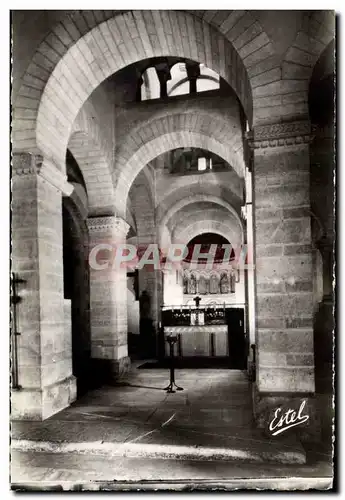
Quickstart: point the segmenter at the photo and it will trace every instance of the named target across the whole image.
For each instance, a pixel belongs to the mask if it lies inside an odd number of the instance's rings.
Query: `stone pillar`
[[[139,289],[141,294],[145,290],[147,291],[151,299],[150,308],[150,319],[152,320],[152,324],[153,332],[155,332],[158,326],[159,320],[160,296],[159,284],[161,279],[161,270],[147,269],[145,267],[139,271]]]
[[[167,97],[167,83],[171,78],[170,69],[167,63],[166,62],[162,62],[155,65],[156,70],[157,74],[160,84],[160,97],[163,98]]]
[[[13,390],[11,396],[11,411],[13,419],[24,419],[43,420],[66,407],[76,399],[76,381],[72,373],[72,354],[70,328],[65,328],[63,286],[62,224],[62,194],[70,195],[73,188],[67,181],[67,177],[50,161],[39,156],[26,153],[13,153],[12,186],[12,270],[22,282],[18,287],[18,294],[21,299],[17,307],[18,315],[18,344],[19,390]]]
[[[323,270],[323,300],[332,302],[333,288],[333,283],[332,285],[333,277],[333,243],[326,238],[323,238],[316,243],[317,247],[320,251],[322,256]]]
[[[257,353],[255,415],[259,426],[268,426],[276,408],[286,405],[286,408],[298,409],[304,398],[308,403],[303,411],[311,416],[307,424],[311,429],[315,423],[313,396],[315,390],[314,373],[313,316],[313,290],[309,176],[310,164],[309,148],[310,134],[309,122],[300,121],[291,123],[257,126],[252,135],[254,203],[256,286],[256,339]]]
[[[252,193],[252,173],[246,168],[245,184],[246,186],[246,203],[244,207],[243,212],[246,222],[247,267],[246,271],[247,283],[247,297],[248,317],[249,355],[250,361],[253,361],[253,353],[250,345],[255,344],[255,280],[253,264],[254,260],[254,237],[253,216]]]
[[[197,80],[200,75],[200,65],[197,63],[186,63],[186,66],[187,74],[190,84],[190,93],[194,95],[197,91]]]
[[[104,261],[103,266],[95,266],[90,258],[90,313],[91,335],[91,354],[97,375],[102,382],[118,378],[128,371],[130,363],[128,355],[127,332],[127,267],[114,265],[114,257],[117,245],[125,243],[129,225],[121,218],[114,216],[88,218],[88,223],[90,243],[90,256],[92,251],[97,262]],[[109,250],[104,250],[105,245],[109,245]],[[100,250],[95,250],[98,245]]]
[[[319,305],[314,318],[315,361],[316,369],[317,392],[332,392],[332,372],[334,339],[334,315],[333,308],[334,304],[333,297],[332,281],[333,275],[333,245],[327,238],[323,238],[316,243],[322,255],[323,273],[323,297]]]
[[[168,266],[163,272],[163,301],[164,305],[169,306],[179,306],[183,304],[183,273],[179,270],[173,267],[170,270]]]

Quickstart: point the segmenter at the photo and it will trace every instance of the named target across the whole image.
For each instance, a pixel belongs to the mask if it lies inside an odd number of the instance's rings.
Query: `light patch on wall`
[[[205,171],[207,167],[206,158],[202,157],[203,158],[198,158],[198,171]]]

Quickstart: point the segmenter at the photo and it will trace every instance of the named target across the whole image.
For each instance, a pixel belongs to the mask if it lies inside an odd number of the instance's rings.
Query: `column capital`
[[[67,177],[56,165],[52,160],[44,158],[42,155],[23,152],[14,152],[12,155],[12,176],[21,176],[36,175],[41,177],[50,184],[60,191],[66,196],[70,196],[73,191],[73,185],[67,181]]]
[[[113,236],[126,237],[130,226],[125,220],[120,217],[112,215],[107,216],[91,217],[87,219],[87,224],[89,231],[96,232],[110,232]]]
[[[297,121],[269,124],[255,126],[250,132],[249,131],[246,135],[249,145],[252,149],[262,149],[271,147],[290,146],[309,143],[312,140],[311,125],[309,120],[295,120]]]

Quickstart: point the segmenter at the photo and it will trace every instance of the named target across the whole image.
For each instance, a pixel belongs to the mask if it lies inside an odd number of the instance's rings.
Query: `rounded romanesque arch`
[[[308,118],[309,114],[308,105],[308,96],[309,82],[312,75],[313,68],[320,55],[335,35],[335,16],[334,11],[309,11],[296,13],[301,17],[296,21],[297,29],[295,37],[281,56],[271,56],[264,64],[264,71],[252,78],[249,72],[253,95],[253,122],[255,126],[280,120],[289,120],[299,117]]]
[[[313,11],[303,13],[301,29],[297,33],[295,39],[285,55],[282,65],[283,72],[282,77],[285,79],[297,78],[305,81],[309,84],[316,63],[326,48],[334,38],[335,34],[335,15],[334,11]]]
[[[192,204],[200,202],[204,202],[211,203],[220,207],[224,208],[238,221],[240,226],[242,227],[241,219],[236,211],[233,206],[221,197],[205,194],[192,194],[189,198],[180,200],[174,205],[167,209],[165,213],[159,221],[158,219],[159,228],[165,227],[171,217],[172,218],[177,212],[182,210]]]
[[[232,178],[226,185],[220,185],[220,183],[212,182],[213,176],[203,177],[203,182],[200,182],[200,176],[190,176],[189,185],[182,185],[183,181],[183,176],[181,180],[177,179],[174,184],[169,186],[169,189],[157,198],[157,204],[156,208],[157,212],[156,219],[159,224],[168,215],[171,208],[190,199],[205,197],[205,199],[221,200],[227,203],[239,214],[243,203],[243,182],[239,183],[239,187],[235,186]]]
[[[73,123],[80,109],[95,88],[111,75],[128,65],[147,58],[170,55],[198,61],[216,72],[230,84],[237,94],[250,122],[252,113],[251,91],[248,76],[241,58],[229,40],[220,32],[206,22],[187,12],[171,11],[130,11],[118,14],[102,21],[90,12],[92,19],[88,24],[85,18],[87,13],[72,13],[55,26],[37,50],[25,75],[14,106],[13,141],[15,150],[39,150],[45,157],[54,159],[58,166],[62,167],[67,146]],[[30,120],[23,120],[22,116],[30,98]],[[100,14],[103,18],[109,14]]]
[[[226,173],[228,178],[226,185],[220,185],[219,178],[212,175],[202,176],[190,176],[190,181],[187,187],[182,176],[165,190],[164,196],[158,199],[159,207],[158,205],[159,215],[166,203],[168,207],[170,204],[179,201],[183,194],[186,199],[191,193],[196,194],[208,194],[220,197],[228,201],[239,213],[240,207],[243,203],[243,194],[244,184],[243,179],[240,179],[235,172],[230,171]]]
[[[192,239],[198,235],[204,233],[214,233],[224,237],[233,245],[240,245],[243,241],[243,235],[238,232],[236,227],[228,224],[220,220],[214,219],[194,221],[189,224],[182,224],[174,230],[172,237],[172,243],[176,243],[187,244]]]
[[[144,166],[159,155],[171,150],[183,147],[192,147],[204,149],[214,153],[223,158],[230,163],[234,158],[233,153],[227,149],[226,143],[221,142],[214,138],[203,134],[185,131],[177,131],[161,135],[142,145],[134,155],[127,162],[125,168],[122,168],[118,176],[115,188],[115,196],[119,213],[123,213],[125,209],[127,200],[128,193],[133,181]]]
[[[71,11],[56,17],[57,21],[36,50],[21,79],[21,84],[15,92],[13,115],[13,136],[14,150],[40,153],[62,165],[73,121],[82,105],[95,88],[111,74],[128,65],[139,60],[162,55],[176,55],[202,62],[222,76],[235,90],[246,113],[250,126],[252,122],[252,92],[254,101],[254,124],[267,121],[282,113],[288,116],[307,113],[307,89],[312,67],[320,54],[334,36],[334,11],[315,11],[303,13],[301,22],[294,41],[281,57],[269,35],[269,23],[265,23],[256,11],[112,11]]]
[[[98,143],[84,131],[76,129],[72,134],[69,140],[68,148],[72,153],[82,171],[86,186],[88,195],[89,207],[89,215],[96,215],[98,211],[101,213],[113,213],[114,209],[113,202],[113,191],[112,178],[109,169],[108,162]]]
[[[223,222],[227,225],[232,228],[232,232],[237,235],[236,239],[239,241],[242,240],[243,227],[239,216],[235,209],[228,203],[221,199],[207,195],[203,197],[199,195],[190,200],[176,204],[168,213],[165,219],[165,223],[161,222],[158,229],[159,238],[161,247],[164,247],[170,243],[175,241],[177,234],[182,231],[185,226],[189,226],[194,222],[206,220],[211,220]]]

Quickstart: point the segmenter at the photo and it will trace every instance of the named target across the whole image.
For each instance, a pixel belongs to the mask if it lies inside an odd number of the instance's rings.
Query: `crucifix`
[[[197,296],[193,299],[194,301],[196,306],[195,317],[195,324],[198,325],[199,323],[199,306],[201,299],[199,296]]]
[[[201,300],[202,299],[198,296],[197,296],[193,299],[195,302],[195,304],[198,309]]]

